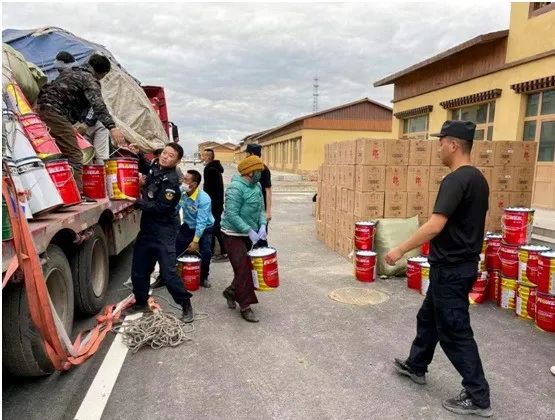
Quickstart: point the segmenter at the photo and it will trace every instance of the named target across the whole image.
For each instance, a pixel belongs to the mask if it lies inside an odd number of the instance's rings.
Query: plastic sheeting
[[[407,259],[419,255],[419,249],[411,251],[398,261],[395,266],[389,266],[385,261],[385,257],[387,252],[407,239],[418,230],[419,226],[418,216],[407,219],[379,219],[377,225],[375,239],[375,251],[378,256],[378,274],[388,276],[401,276],[406,273]]]
[[[47,78],[40,68],[32,63],[27,61],[23,55],[8,45],[3,43],[2,50],[2,74],[8,79],[14,78],[28,101],[32,104],[36,101],[40,88],[47,82]]]

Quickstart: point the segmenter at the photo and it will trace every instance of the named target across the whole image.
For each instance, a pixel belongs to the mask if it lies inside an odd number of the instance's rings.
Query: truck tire
[[[102,309],[105,304],[109,279],[109,262],[107,241],[101,226],[97,225],[94,228],[93,235],[79,246],[71,264],[73,272],[75,304],[77,309],[81,314],[88,315],[95,315]]]
[[[45,351],[39,334],[32,323],[27,305],[27,298],[23,283],[15,284],[9,283],[3,292],[3,319],[2,336],[3,362],[4,368],[14,376],[41,376],[51,374],[54,369]],[[47,262],[43,267],[43,271],[50,296],[58,314],[68,334],[70,336],[73,323],[74,305],[73,288],[71,272],[68,260],[61,248],[55,245],[50,245],[46,252]]]

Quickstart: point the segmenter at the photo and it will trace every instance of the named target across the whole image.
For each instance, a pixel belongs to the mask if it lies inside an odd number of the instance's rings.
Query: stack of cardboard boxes
[[[318,197],[316,207],[317,236],[329,248],[347,257],[353,249],[354,223],[360,220],[372,220],[382,218],[405,218],[417,216],[422,224],[431,215],[440,184],[444,176],[449,173],[449,169],[443,166],[439,157],[437,140],[393,140],[360,139],[356,140],[325,145],[325,161],[318,171]],[[487,230],[500,230],[501,216],[504,207],[517,205],[530,207],[536,149],[536,143],[476,141],[473,148],[472,161],[484,174],[490,186],[490,210],[487,221]]]

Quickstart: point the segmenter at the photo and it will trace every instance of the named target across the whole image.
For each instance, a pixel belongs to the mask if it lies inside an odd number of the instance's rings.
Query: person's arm
[[[83,93],[89,102],[94,112],[95,117],[108,129],[110,130],[116,127],[116,125],[106,106],[101,93],[100,83],[91,75],[87,74],[83,79],[82,84]]]
[[[170,216],[174,214],[176,207],[180,200],[181,196],[181,192],[178,183],[165,181],[161,183],[160,187],[154,200],[146,200],[142,198],[136,200],[134,206],[144,212],[164,216]]]
[[[211,215],[211,201],[209,197],[207,197],[206,200],[199,204],[197,211],[196,227],[195,231],[195,235],[193,241],[198,243],[204,232],[209,222]]]
[[[237,188],[233,186],[229,186],[225,194],[225,211],[227,219],[233,227],[236,232],[247,234],[251,228],[241,217],[239,213],[244,201],[242,195],[241,191]]]

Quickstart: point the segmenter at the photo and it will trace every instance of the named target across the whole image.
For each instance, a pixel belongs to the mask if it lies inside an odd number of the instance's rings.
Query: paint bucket
[[[530,299],[532,292],[536,287],[534,284],[526,282],[520,282],[520,280],[517,284],[516,296],[515,305],[515,311],[518,316],[525,319],[534,319],[535,302],[530,302]],[[535,294],[534,292],[533,300],[535,301]]]
[[[123,200],[129,197],[138,198],[140,193],[138,166],[138,159],[134,158],[113,158],[105,161],[106,174],[108,195],[111,200]]]
[[[103,164],[93,164],[89,165],[83,165],[83,174],[82,178],[83,186],[83,194],[89,198],[98,199],[102,199],[106,198],[106,183],[105,168]]]
[[[502,217],[502,225],[503,241],[508,244],[513,245],[524,245],[530,242],[531,238],[532,228],[535,209],[515,207],[513,208],[506,208]]]
[[[407,288],[414,289],[420,291],[421,287],[422,277],[422,264],[427,262],[427,259],[424,257],[412,257],[407,260]]]
[[[550,251],[550,248],[546,246],[530,245],[524,245],[519,248],[519,261],[518,278],[519,282],[527,282],[537,284],[538,264],[539,254]]]
[[[79,147],[83,155],[83,164],[87,164],[91,162],[95,155],[95,150],[91,143],[82,135],[78,131],[74,129],[74,133],[76,138],[78,147]]]
[[[555,332],[555,295],[543,293],[538,291],[536,299],[536,315],[535,319],[536,325],[541,330],[549,332]]]
[[[376,222],[372,221],[360,221],[355,223],[355,235],[354,239],[355,243],[355,249],[360,250],[368,251],[373,250],[375,229],[376,227]]]
[[[177,260],[181,267],[181,278],[184,286],[187,291],[195,291],[200,288],[201,266],[201,258],[193,255],[186,255],[178,258]]]
[[[253,269],[252,270],[253,281],[255,289],[261,291],[268,291],[273,290],[279,286],[279,272],[278,267],[277,252],[274,248],[268,247],[264,247],[260,248],[255,248],[248,252],[249,257],[250,256]]]
[[[478,304],[482,303],[486,300],[487,294],[488,275],[487,271],[479,272],[470,292],[469,293],[469,304]]]
[[[518,279],[518,246],[515,246],[502,242],[498,253],[501,264],[501,276],[507,278],[514,279]]]
[[[16,190],[19,204],[23,211],[27,220],[33,218],[31,209],[29,203],[29,198],[28,200],[29,193],[22,182],[18,172],[16,164],[9,158],[5,160]]]
[[[555,251],[546,252],[540,253],[538,261],[538,270],[536,278],[539,292],[555,295]]]
[[[27,191],[31,191],[28,199],[30,209],[33,215],[43,214],[51,211],[63,205],[64,203],[45,166],[45,163],[35,156],[17,161],[16,164],[17,170],[22,183]]]
[[[377,270],[377,254],[372,251],[355,251],[355,276],[358,281],[365,282],[373,282],[376,280]]]
[[[421,285],[420,294],[425,296],[426,295],[429,288],[430,282],[430,264],[426,262],[421,264],[422,269],[421,274]]]
[[[11,222],[9,218],[9,215],[7,205],[5,201],[4,197],[2,197],[2,241],[4,241],[9,240],[13,238],[13,234],[11,226]]]
[[[430,250],[430,242],[426,242],[421,245],[421,255],[426,257],[429,256]]]
[[[487,290],[486,294],[489,301],[497,302],[499,293],[500,281],[500,276],[499,271],[495,270],[489,270],[487,276],[488,274]]]
[[[69,206],[79,204],[81,201],[81,197],[75,180],[73,176],[71,167],[66,159],[61,159],[59,160],[49,161],[44,164],[60,195],[65,206]]]
[[[32,144],[32,147],[40,159],[51,160],[60,158],[62,154],[54,139],[51,135],[47,126],[36,113],[32,113],[19,116],[19,121],[26,136]]]
[[[486,256],[486,260],[485,264],[487,270],[501,270],[501,262],[499,258],[499,249],[501,245],[502,236],[500,235],[491,234],[491,235],[486,236],[485,240],[486,246],[485,252]]]
[[[7,94],[7,105],[9,109],[19,115],[27,114],[32,112],[31,106],[24,95],[16,81],[10,78],[10,82],[2,85],[4,86]]]
[[[501,308],[513,310],[515,309],[515,297],[517,285],[517,281],[509,278],[501,277],[501,283],[499,299],[499,304],[498,304]]]

